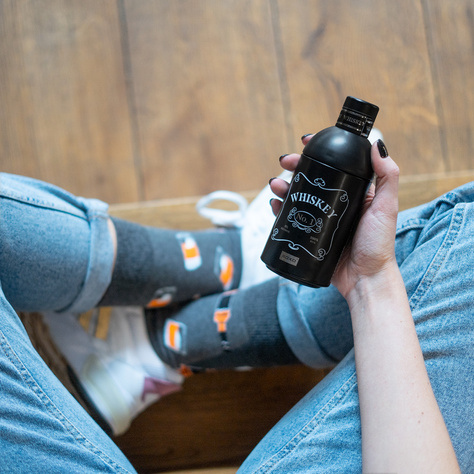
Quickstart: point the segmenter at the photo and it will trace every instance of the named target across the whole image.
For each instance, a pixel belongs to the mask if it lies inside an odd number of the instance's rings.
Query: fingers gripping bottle
[[[314,135],[305,147],[293,176],[288,194],[273,227],[261,257],[269,269],[286,278],[310,287],[324,287],[329,286],[334,271],[344,248],[350,239],[358,220],[367,191],[374,174],[371,163],[371,144],[367,138],[379,110],[377,106],[356,98],[348,96],[345,101],[335,126],[327,128]]]

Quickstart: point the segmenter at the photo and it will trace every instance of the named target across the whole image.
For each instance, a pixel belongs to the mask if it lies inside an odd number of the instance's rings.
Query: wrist
[[[351,311],[362,304],[365,306],[368,302],[376,300],[382,300],[387,302],[401,291],[405,294],[405,289],[398,265],[395,259],[390,259],[378,272],[368,275],[361,275],[350,290],[345,296],[348,304]]]

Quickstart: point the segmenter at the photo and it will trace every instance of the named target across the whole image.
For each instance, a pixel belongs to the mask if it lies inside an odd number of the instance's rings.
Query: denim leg
[[[474,358],[474,297],[474,279],[471,274],[474,263],[474,184],[470,183],[447,194],[434,202],[400,214],[397,237],[397,256],[406,287],[418,335],[432,386],[452,440],[462,471],[468,473],[474,470]],[[351,348],[336,368],[278,423],[254,450],[242,467],[241,472],[361,472],[361,442],[359,409],[353,348]],[[323,307],[329,298],[332,310],[340,296],[325,289],[318,295],[319,289],[301,293],[312,297],[297,305],[294,298],[285,302],[288,321],[294,311],[297,326],[313,337],[317,348],[306,358],[316,366],[331,362],[342,349],[336,337],[314,338],[310,327],[324,326],[323,315],[331,329],[335,324]],[[335,341],[336,349],[331,354],[330,340]],[[298,295],[297,289],[292,288],[290,295]],[[302,341],[302,347],[310,347],[309,342]],[[340,312],[336,311],[336,318],[340,320]],[[316,324],[311,318],[320,319]]]
[[[353,347],[353,338],[351,320],[348,306],[345,300],[334,287],[314,289],[296,284],[281,278],[278,299],[278,313],[280,324],[286,339],[292,350],[299,360],[310,367],[319,368],[325,368],[332,367],[343,359]],[[448,195],[446,203],[444,197],[418,207],[401,212],[398,217],[395,251],[398,264],[400,268],[410,255],[417,244],[420,233],[431,219],[432,220],[439,214],[453,206]],[[464,186],[460,191],[463,196],[469,190]]]
[[[90,417],[53,374],[33,348],[19,318],[4,296],[0,287],[0,317],[2,322],[0,328],[0,451],[2,455],[1,472],[28,473],[38,472],[57,473],[102,473],[135,472],[132,466],[112,441]]]
[[[14,309],[25,310],[83,311],[92,307],[99,301],[109,282],[113,263],[113,248],[107,225],[106,205],[99,201],[77,198],[51,185],[22,177],[0,174],[0,451],[2,455],[1,471],[18,473],[45,472],[51,473],[60,472],[134,472],[133,468],[109,437],[103,432],[56,378],[34,349]]]
[[[101,201],[76,197],[55,186],[28,178],[0,173],[0,278],[6,298],[17,311],[58,311],[83,312],[96,305],[109,285],[112,273],[114,254],[112,239],[108,229],[107,205]]]
[[[352,326],[349,310],[345,300],[334,287],[314,289],[296,284],[287,280],[281,279],[277,303],[279,322],[288,344],[295,355],[302,363],[315,368],[325,368],[332,367],[343,359],[353,346]]]

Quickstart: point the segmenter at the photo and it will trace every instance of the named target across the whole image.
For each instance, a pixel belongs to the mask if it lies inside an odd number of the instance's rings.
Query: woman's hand
[[[399,170],[397,165],[387,154],[383,142],[378,141],[372,145],[371,155],[373,168],[377,176],[374,186],[372,185],[367,195],[364,205],[361,218],[351,244],[345,250],[343,254],[333,277],[332,282],[346,299],[350,297],[352,291],[358,283],[368,277],[372,277],[395,263],[394,245],[398,207],[398,184]],[[283,199],[288,192],[289,184],[280,179],[273,179],[271,183],[271,189],[279,197]],[[294,171],[300,158],[299,154],[291,154],[281,157],[280,162],[282,167],[290,171]],[[282,205],[279,200],[272,200],[273,213],[278,213]],[[307,136],[302,139],[304,145],[310,140],[311,136]]]

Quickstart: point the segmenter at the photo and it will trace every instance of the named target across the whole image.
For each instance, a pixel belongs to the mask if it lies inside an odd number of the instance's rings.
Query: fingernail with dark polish
[[[311,135],[313,134],[309,133],[304,135],[301,137],[301,141],[302,140]]]
[[[269,184],[270,185],[274,179],[275,179],[277,178],[274,177],[270,178],[268,185]]]
[[[385,158],[389,156],[388,150],[387,149],[384,143],[381,139],[378,139],[377,141],[377,145],[379,153],[381,157],[381,158]]]
[[[288,156],[288,154],[284,154],[279,157],[279,161],[281,161],[284,157]]]

